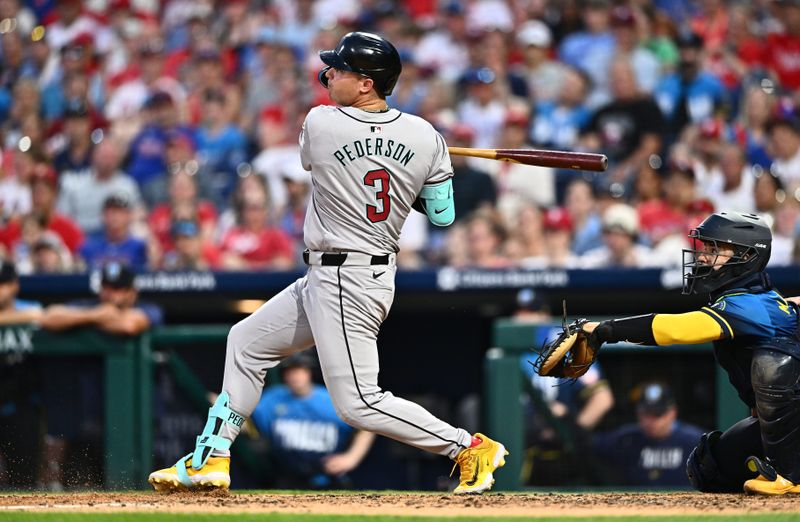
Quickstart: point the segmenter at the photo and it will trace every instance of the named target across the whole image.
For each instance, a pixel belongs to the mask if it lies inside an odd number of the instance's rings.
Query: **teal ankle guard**
[[[437,226],[447,226],[453,223],[455,219],[455,207],[453,197],[453,193],[452,178],[435,185],[424,186],[419,194],[419,198],[424,202],[424,209],[431,222]]]
[[[208,419],[201,435],[197,437],[194,452],[187,455],[176,463],[177,474],[181,483],[187,487],[191,486],[192,482],[186,470],[186,462],[191,459],[193,469],[200,470],[206,463],[213,450],[222,450],[226,451],[230,449],[232,441],[219,436],[223,423],[227,423],[240,428],[244,422],[244,418],[229,408],[229,395],[223,391],[209,410]]]

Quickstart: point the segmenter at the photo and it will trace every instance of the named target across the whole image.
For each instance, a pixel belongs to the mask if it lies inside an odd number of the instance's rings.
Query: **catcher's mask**
[[[754,274],[764,270],[770,257],[772,236],[769,228],[758,215],[733,212],[719,212],[708,217],[696,228],[690,231],[689,236],[692,248],[683,250],[683,294],[711,293],[721,289],[734,287],[739,282]],[[725,247],[734,251],[722,264],[720,250]]]

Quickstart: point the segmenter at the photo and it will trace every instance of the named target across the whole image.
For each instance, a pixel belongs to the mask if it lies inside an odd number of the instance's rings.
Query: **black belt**
[[[348,256],[348,252],[343,252],[341,253],[323,253],[321,256],[321,266],[340,266],[344,264]],[[390,260],[390,254],[385,254],[383,255],[372,255],[370,261],[370,265],[388,265]],[[303,259],[306,264],[309,264],[309,252],[303,252]]]

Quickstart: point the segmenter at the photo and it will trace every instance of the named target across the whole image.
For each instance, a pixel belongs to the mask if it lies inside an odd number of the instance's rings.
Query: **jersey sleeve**
[[[301,166],[307,171],[311,171],[311,164],[310,141],[308,133],[309,121],[311,118],[312,112],[309,113],[303,123],[299,137],[300,152]]]
[[[150,328],[163,325],[163,313],[162,309],[158,305],[151,303],[141,303],[136,307],[140,310],[145,314],[148,319]]]
[[[447,180],[453,176],[453,170],[447,146],[444,139],[439,132],[435,132],[436,148],[434,152],[430,171],[429,175],[425,181],[426,185],[438,184]]]
[[[705,309],[681,314],[656,314],[653,318],[652,326],[653,336],[657,345],[661,346],[675,344],[699,344],[726,338],[729,332],[730,328],[719,316],[709,309]]]
[[[704,307],[703,312],[715,317],[725,330],[727,339],[745,335],[763,337],[771,337],[775,334],[770,328],[772,323],[764,303],[770,299],[765,294],[736,294],[717,301],[709,307]]]

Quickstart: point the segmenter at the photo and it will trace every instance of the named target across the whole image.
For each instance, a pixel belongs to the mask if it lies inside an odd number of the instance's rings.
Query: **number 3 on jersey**
[[[377,169],[368,172],[364,178],[364,184],[372,187],[376,187],[376,181],[380,181],[379,189],[375,195],[376,199],[380,204],[379,206],[367,204],[366,207],[367,217],[371,222],[376,223],[384,221],[388,218],[391,208],[391,198],[389,194],[390,186],[390,173],[385,169]]]

